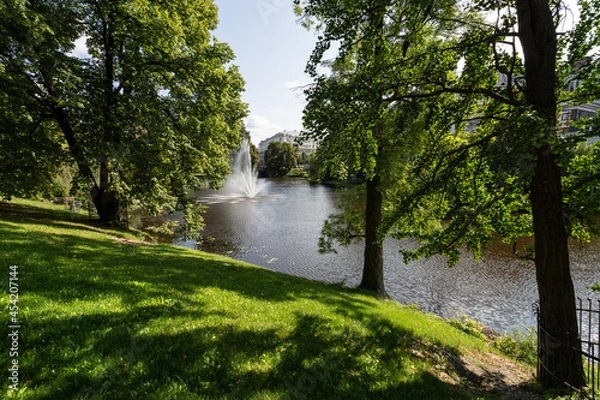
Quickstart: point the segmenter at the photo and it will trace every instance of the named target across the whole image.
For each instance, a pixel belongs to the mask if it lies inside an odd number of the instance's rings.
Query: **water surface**
[[[271,180],[263,193],[252,199],[225,199],[221,202],[212,202],[205,217],[206,227],[201,242],[179,241],[175,244],[225,255],[282,272],[311,279],[354,286],[359,284],[362,272],[363,244],[338,249],[338,254],[318,254],[318,240],[322,224],[329,214],[337,212],[336,205],[339,193],[334,188],[309,183],[303,180]],[[535,316],[532,311],[532,305],[537,299],[537,288],[533,264],[516,258],[508,245],[496,244],[476,263],[467,253],[456,267],[448,268],[445,258],[441,257],[420,260],[405,264],[397,251],[403,246],[410,246],[413,242],[388,239],[384,247],[384,272],[386,289],[391,296],[402,303],[414,303],[426,311],[434,312],[444,317],[451,317],[463,313],[498,331],[505,332],[515,327],[520,329],[535,325]],[[599,281],[600,242],[582,245],[573,244],[571,248],[573,278],[577,296],[599,298],[588,287]],[[210,197],[212,193],[198,193],[198,197]]]

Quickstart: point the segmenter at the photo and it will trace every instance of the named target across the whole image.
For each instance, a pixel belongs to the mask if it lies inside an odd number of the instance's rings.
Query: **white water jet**
[[[240,148],[234,155],[232,162],[232,173],[226,177],[223,187],[218,193],[201,199],[202,202],[207,203],[230,202],[238,202],[247,199],[253,199],[267,186],[266,182],[258,179],[258,172],[252,168],[250,152],[250,145],[246,139],[244,139]]]

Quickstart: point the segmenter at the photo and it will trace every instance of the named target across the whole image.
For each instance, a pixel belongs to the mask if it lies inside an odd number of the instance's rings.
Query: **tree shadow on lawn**
[[[13,226],[6,226],[0,219],[0,253],[4,253],[5,261],[12,265],[19,265],[22,271],[21,278],[28,293],[34,293],[53,300],[68,301],[112,294],[122,296],[125,304],[132,304],[150,296],[161,295],[179,296],[196,292],[202,288],[213,287],[235,292],[248,298],[266,301],[286,301],[298,298],[316,298],[327,302],[330,295],[338,295],[341,289],[339,285],[330,285],[287,275],[267,269],[242,263],[223,257],[168,245],[145,247],[114,242],[107,239],[105,231],[89,227],[90,231],[104,235],[96,239],[70,234],[51,234],[29,231]],[[47,215],[51,218],[54,212],[29,206],[16,205],[14,220],[20,220],[19,215],[25,215],[28,221],[63,228],[81,229],[78,225],[74,228],[52,218],[40,220],[38,215]],[[353,297],[354,308],[364,302]],[[0,210],[4,207],[14,205],[0,202]],[[141,288],[140,283],[148,285]]]
[[[105,231],[98,221],[90,220],[87,215],[65,210],[54,210],[22,204],[9,203],[0,201],[0,219],[7,221],[22,223],[43,224],[59,228],[73,228],[93,232],[104,233]]]
[[[273,302],[315,297],[327,301],[329,295],[339,294],[342,289],[336,285],[330,285],[292,276],[231,260],[224,257],[207,254],[192,250],[165,245],[149,247],[135,246],[110,241],[105,238],[93,239],[67,234],[52,235],[44,233],[27,232],[27,241],[13,239],[20,234],[16,228],[5,236],[0,222],[0,253],[4,253],[7,263],[20,266],[22,283],[25,293],[33,293],[57,301],[69,301],[111,295],[120,296],[125,304],[133,304],[152,296],[178,297],[195,293],[204,288],[216,288],[234,292],[248,298]],[[353,299],[356,308],[362,300]]]
[[[255,330],[229,326],[202,326],[174,334],[162,333],[150,335],[139,332],[144,320],[125,326],[120,323],[136,315],[121,315],[105,318],[86,316],[48,320],[30,329],[45,331],[27,345],[40,350],[43,337],[69,337],[71,342],[81,342],[79,347],[61,348],[65,343],[46,344],[47,350],[36,355],[22,371],[22,375],[31,377],[32,386],[42,385],[34,397],[47,399],[84,398],[120,399],[141,398],[186,398],[190,394],[203,398],[278,398],[301,399],[325,398],[330,399],[438,399],[443,398],[466,399],[471,397],[465,390],[440,380],[425,370],[409,370],[413,362],[423,362],[414,353],[415,345],[420,346],[411,333],[371,314],[364,314],[364,320],[373,330],[358,330],[346,325],[331,332],[330,320],[314,314],[296,314],[294,328],[285,336],[275,329]],[[75,333],[67,327],[85,326],[85,332]],[[107,329],[104,335],[92,334]],[[209,318],[205,314],[198,319]],[[109,329],[115,323],[117,329]]]
[[[144,248],[85,238],[35,233],[32,241],[12,244],[11,252],[24,254],[20,285],[23,296],[20,304],[30,309],[23,324],[21,377],[32,386],[32,398],[146,398],[153,393],[162,393],[156,397],[181,396],[190,393],[217,398],[240,398],[259,397],[266,393],[275,397],[296,398],[395,398],[412,393],[454,393],[458,390],[422,370],[407,380],[410,373],[401,373],[406,357],[417,359],[411,350],[415,342],[411,333],[376,315],[373,303],[351,295],[352,291],[233,262],[223,258],[166,246]],[[244,328],[228,323],[228,319],[236,319],[231,310],[210,310],[197,294],[206,289],[220,289],[253,300],[274,303],[307,299],[322,304],[333,312],[346,317],[347,323],[330,328],[332,321],[317,312],[298,314],[291,330]],[[35,310],[35,304],[27,301],[29,295],[46,304],[55,303],[59,307],[83,300],[93,304],[116,296],[123,305],[121,310],[74,309],[74,314],[66,315],[63,308],[55,314]],[[148,328],[165,318],[190,321],[196,326],[171,333],[150,334]],[[44,254],[39,240],[51,245],[53,252]],[[144,305],[145,300],[160,299],[164,304]]]

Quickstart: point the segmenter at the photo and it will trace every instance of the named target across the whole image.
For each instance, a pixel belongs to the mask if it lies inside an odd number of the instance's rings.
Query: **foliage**
[[[483,333],[484,327],[482,323],[469,317],[465,314],[461,314],[458,318],[452,318],[448,320],[448,323],[458,329],[464,332],[481,340],[485,340],[486,338],[485,334]]]
[[[325,139],[320,143],[319,147],[311,156],[310,160],[309,175],[312,180],[317,181],[328,181],[334,179],[348,179],[348,172],[345,163],[341,162],[334,156],[334,152],[328,149],[330,140]]]
[[[383,204],[384,222],[377,226],[379,244],[388,234],[400,238],[417,238],[419,248],[403,251],[406,261],[435,254],[446,254],[450,265],[455,265],[465,247],[478,258],[489,242],[500,238],[506,241],[535,233],[535,259],[540,299],[540,315],[561,345],[557,351],[547,339],[541,342],[549,369],[540,373],[543,384],[552,385],[559,379],[578,387],[584,384],[581,363],[568,345],[568,333],[577,329],[567,243],[567,232],[585,238],[595,230],[596,204],[595,187],[593,156],[570,157],[570,149],[580,140],[597,131],[598,118],[571,138],[558,137],[557,104],[562,99],[574,104],[596,98],[600,64],[597,59],[598,29],[594,19],[600,11],[600,1],[581,1],[585,16],[575,30],[561,35],[556,30],[565,14],[561,2],[517,0],[513,2],[442,2],[343,0],[295,0],[304,6],[305,24],[320,28],[320,38],[306,70],[315,78],[315,85],[307,90],[308,102],[305,112],[306,129],[329,147],[333,165],[366,174],[368,194],[369,184],[389,201],[370,206],[367,194],[366,218],[367,246],[375,241],[369,237],[369,214],[378,225]],[[426,121],[416,129],[419,146],[406,158],[401,133],[415,121]],[[320,72],[325,55],[335,43],[337,50],[329,76]],[[393,179],[386,179],[386,158],[405,161]],[[556,84],[560,78],[581,80],[578,90],[568,94]],[[344,234],[328,225],[330,234]]]
[[[363,292],[289,276],[219,256],[174,246],[145,246],[127,232],[111,230],[88,223],[85,217],[54,209],[51,204],[0,204],[0,248],[5,260],[2,275],[8,280],[8,265],[19,266],[19,317],[28,328],[21,331],[20,344],[24,350],[20,355],[21,399],[48,398],[179,398],[281,399],[286,398],[377,399],[470,399],[478,395],[492,399],[449,361],[470,354],[487,352],[485,344],[449,326],[442,319],[390,301],[380,301]],[[0,363],[7,365],[9,352],[1,352]],[[8,308],[8,296],[0,297],[0,307]],[[8,313],[1,314],[0,323],[8,327]],[[5,393],[9,386],[4,381],[1,390]],[[448,381],[453,376],[462,383]]]
[[[537,331],[533,328],[527,328],[525,332],[515,329],[505,334],[499,335],[494,335],[494,337],[488,338],[485,333],[487,328],[480,322],[471,318],[462,313],[459,317],[449,319],[448,323],[452,326],[472,336],[484,341],[491,340],[491,345],[502,354],[514,360],[524,363],[533,367],[537,367]]]
[[[357,224],[355,209],[341,210],[348,215],[332,215],[324,225],[320,244],[322,249],[329,250],[335,241],[346,246],[352,238],[365,236],[365,256],[361,286],[385,295],[383,279],[383,236],[378,235],[385,203],[396,200],[401,186],[405,184],[405,171],[410,159],[423,150],[421,139],[427,123],[427,110],[434,108],[435,101],[397,101],[395,96],[398,91],[405,91],[406,77],[428,75],[426,59],[408,63],[410,57],[426,51],[428,43],[436,42],[436,35],[449,34],[456,9],[450,1],[435,2],[428,7],[429,11],[447,18],[445,23],[423,24],[413,18],[424,11],[423,4],[409,1],[401,4],[389,1],[359,0],[334,1],[330,0],[295,0],[300,7],[305,26],[314,25],[319,32],[319,38],[306,68],[307,73],[313,77],[315,84],[306,89],[307,104],[304,111],[304,135],[318,140],[320,144],[313,172],[325,177],[345,178],[349,176],[358,176],[365,179],[366,204],[362,209],[362,222]],[[334,44],[337,48],[331,61],[326,53]],[[455,64],[459,60],[445,59],[444,64]],[[359,235],[354,231],[361,225],[364,231]]]
[[[533,230],[527,193],[528,180],[531,175],[531,157],[520,151],[528,147],[527,142],[522,140],[519,149],[510,146],[524,127],[506,121],[501,128],[494,123],[492,133],[486,130],[492,127],[484,123],[474,132],[460,135],[439,134],[431,137],[427,147],[431,150],[413,165],[408,176],[414,177],[404,193],[404,198],[391,207],[384,222],[384,231],[389,232],[396,238],[417,238],[421,246],[415,250],[401,250],[407,260],[439,254],[447,255],[450,265],[455,265],[459,260],[461,248],[466,247],[478,258],[485,248],[485,244],[496,239],[498,235],[506,241],[529,235]]]
[[[308,176],[306,170],[303,168],[300,167],[296,168],[292,168],[286,175],[287,178],[307,178]]]
[[[537,366],[537,334],[536,330],[532,328],[528,328],[525,332],[517,330],[494,339],[493,346],[499,350],[503,354],[511,358],[532,366]]]
[[[245,106],[240,99],[243,81],[236,67],[230,64],[234,56],[230,48],[212,37],[211,32],[217,25],[217,9],[211,1],[180,0],[160,3],[137,0],[102,1],[76,0],[57,2],[32,2],[9,0],[0,6],[3,23],[0,29],[0,100],[2,104],[0,136],[2,182],[9,181],[5,171],[14,170],[13,184],[0,186],[4,195],[26,194],[50,181],[62,163],[73,162],[77,165],[80,185],[90,190],[101,218],[110,219],[113,214],[106,207],[118,207],[118,201],[136,199],[152,212],[165,208],[173,210],[190,189],[200,188],[210,182],[215,186],[229,170],[229,151],[239,145]],[[75,54],[76,41],[85,41],[87,54]]]
[[[317,76],[316,84],[306,91],[309,101],[305,113],[305,125],[309,134],[323,139],[320,157],[322,161],[315,163],[316,172],[322,175],[347,176],[355,171],[370,175],[377,164],[381,171],[394,171],[395,175],[383,181],[396,184],[408,176],[411,184],[392,190],[390,200],[396,203],[388,212],[381,231],[400,237],[417,237],[422,245],[417,251],[404,251],[407,260],[440,253],[447,255],[451,266],[458,261],[459,249],[466,246],[478,256],[488,242],[500,235],[505,241],[531,234],[533,229],[528,198],[536,143],[544,127],[544,120],[526,105],[524,92],[519,79],[525,71],[522,59],[503,35],[511,30],[517,16],[510,10],[498,19],[496,28],[477,16],[478,11],[493,6],[478,2],[455,16],[462,24],[451,26],[452,18],[438,10],[429,10],[426,14],[421,5],[405,2],[403,10],[415,7],[414,13],[406,12],[400,17],[393,16],[396,9],[389,4],[381,5],[388,14],[385,39],[378,40],[368,28],[359,33],[355,20],[368,20],[361,12],[372,9],[369,2],[347,1],[335,5],[326,1],[305,1],[304,24],[321,27],[321,39],[306,70]],[[334,40],[342,42],[330,74],[317,74],[319,62]],[[395,127],[392,131],[397,144],[385,142],[385,136],[373,136],[373,125],[387,118]],[[594,82],[592,70],[599,64],[590,62],[587,71],[575,70],[574,63],[564,66],[563,75],[576,72],[586,82]],[[360,45],[369,41],[383,47],[383,55],[375,61],[368,59]],[[403,168],[397,168],[408,148],[413,163]],[[386,160],[395,159],[396,163],[389,169],[381,159],[383,150],[389,151]],[[564,143],[556,143],[557,150],[566,153],[569,143],[576,143],[575,137]],[[412,32],[401,29],[402,24],[419,24]],[[577,98],[581,101],[587,97],[581,88]],[[408,138],[419,141],[417,147],[406,142]],[[448,2],[445,13],[456,12]],[[391,110],[395,110],[397,117],[385,117]],[[413,129],[402,137],[402,127]],[[582,190],[591,190],[588,178]],[[498,86],[498,74],[505,75]],[[457,74],[459,59],[464,63]],[[428,150],[419,157],[419,148]],[[568,212],[567,216],[576,218],[576,213]],[[377,111],[380,104],[386,111]],[[360,100],[364,106],[355,107]]]
[[[10,93],[5,93],[16,90],[9,83],[2,83],[4,90],[0,90],[0,197],[9,198],[13,196],[21,197],[34,196],[40,193],[54,191],[53,179],[59,174],[60,165],[67,160],[67,152],[61,147],[60,134],[50,123],[43,121],[43,115],[19,114],[19,109]],[[34,103],[29,99],[24,99],[28,103]]]
[[[322,253],[332,252],[336,253],[335,246],[335,242],[342,246],[349,246],[350,244],[364,240],[365,222],[364,218],[365,210],[365,185],[361,184],[350,188],[341,193],[338,205],[344,212],[330,215],[323,225],[319,242],[319,251]]]
[[[600,143],[595,143],[584,150],[580,148],[579,153],[570,158],[564,170],[563,182],[565,205],[565,212],[568,218],[570,235],[579,240],[590,241],[592,237],[600,234],[600,226],[596,220],[600,212]]]
[[[264,156],[265,170],[268,175],[272,177],[283,177],[297,165],[298,161],[298,149],[286,142],[270,142]]]

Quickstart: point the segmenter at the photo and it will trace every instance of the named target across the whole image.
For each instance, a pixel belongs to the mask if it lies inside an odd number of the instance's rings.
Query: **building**
[[[596,116],[600,110],[600,100],[596,100],[591,103],[576,105],[562,104],[561,114],[559,117],[559,127],[558,131],[560,135],[566,136],[575,134],[579,131],[579,127],[573,126],[572,122],[576,121],[583,118],[592,118]],[[575,92],[582,82],[576,77],[569,77],[565,85],[566,92]],[[592,137],[587,137],[587,145],[600,141],[600,137],[596,136]],[[591,58],[586,58],[577,63],[576,66],[578,68],[583,66],[589,62],[591,62]]]
[[[600,110],[600,101],[595,101],[591,103],[580,105],[563,105],[559,121],[559,134],[566,136],[579,132],[579,127],[573,126],[572,122],[576,121],[582,118],[593,118]],[[600,141],[600,137],[596,136],[592,137],[587,137],[587,145]]]
[[[271,142],[281,142],[288,143],[297,148],[300,154],[311,155],[318,147],[318,142],[313,139],[300,140],[301,134],[299,131],[294,130],[292,131],[285,131],[277,133],[271,137],[260,142],[258,147],[259,155],[260,155],[259,168],[264,166],[264,155],[268,147]]]
[[[557,131],[560,136],[564,137],[575,134],[579,132],[579,128],[573,125],[573,122],[583,118],[592,118],[600,112],[600,100],[597,100],[587,104],[572,105],[565,103],[561,104],[560,112]],[[567,79],[564,85],[564,89],[568,92],[575,92],[582,82],[574,76]],[[480,123],[477,113],[467,122],[465,129],[468,132],[474,132]],[[496,88],[503,88],[507,86],[509,81],[508,77],[503,74],[499,74],[498,82]],[[587,145],[600,141],[600,137],[596,136],[587,138]],[[523,78],[520,75],[512,79],[511,85],[515,86],[523,83],[518,82]],[[591,60],[590,59],[584,59],[575,66],[580,67]]]

